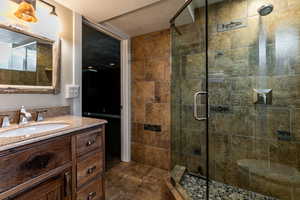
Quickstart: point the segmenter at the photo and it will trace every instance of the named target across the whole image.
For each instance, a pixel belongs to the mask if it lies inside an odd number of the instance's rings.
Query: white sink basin
[[[0,132],[0,138],[3,137],[13,137],[31,135],[37,134],[49,131],[52,131],[64,128],[70,125],[66,123],[49,123],[47,124],[36,124],[18,128],[11,130]]]

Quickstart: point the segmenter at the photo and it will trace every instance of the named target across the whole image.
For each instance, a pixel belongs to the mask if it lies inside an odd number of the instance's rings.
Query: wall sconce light
[[[50,11],[50,15],[52,15],[57,16],[56,9],[56,7],[49,3],[43,0],[39,0],[39,1],[52,8],[51,13]]]
[[[27,22],[31,22],[34,23],[38,21],[38,19],[35,14],[36,0],[11,0],[19,4],[19,6],[17,10],[14,14],[16,17]],[[39,1],[52,8],[50,15],[57,16],[56,9],[56,7],[49,3],[43,0],[39,0]]]
[[[20,4],[19,5],[18,9],[15,11],[14,15],[18,18],[22,20],[27,22],[31,22],[34,23],[38,21],[38,20],[35,14],[35,1],[26,0],[22,0]]]

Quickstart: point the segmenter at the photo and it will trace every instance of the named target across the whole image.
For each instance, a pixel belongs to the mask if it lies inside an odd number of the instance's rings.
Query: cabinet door
[[[70,181],[68,179],[70,178],[66,177],[70,174],[70,172],[66,172],[59,175],[55,177],[50,179],[43,183],[35,187],[28,191],[21,194],[14,198],[14,200],[67,200],[71,199],[71,194],[67,191],[70,191],[68,187],[72,187],[69,184]]]
[[[9,151],[5,152],[0,152],[0,193],[4,192],[28,181],[29,181],[68,163],[71,162],[71,142],[70,137],[59,137],[50,140],[18,148],[12,150],[13,154]]]

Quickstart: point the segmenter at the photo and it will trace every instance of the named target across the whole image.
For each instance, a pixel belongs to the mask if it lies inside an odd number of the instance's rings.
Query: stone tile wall
[[[137,162],[164,169],[170,169],[170,82],[171,78],[170,57],[170,31],[167,30],[162,31],[136,37],[132,39],[132,123],[132,159]],[[161,129],[145,130],[145,125],[153,125]]]

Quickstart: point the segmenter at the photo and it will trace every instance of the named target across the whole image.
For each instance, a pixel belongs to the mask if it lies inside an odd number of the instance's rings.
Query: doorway
[[[120,40],[116,39],[109,35],[102,32],[86,23],[82,23],[82,110],[83,116],[104,119],[108,121],[106,128],[106,168],[108,169],[119,163],[121,160],[121,44]]]

